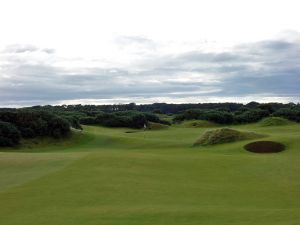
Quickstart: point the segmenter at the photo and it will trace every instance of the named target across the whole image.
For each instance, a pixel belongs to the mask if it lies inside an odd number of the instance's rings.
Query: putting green
[[[142,132],[127,132],[131,129],[112,129],[100,127],[84,126],[84,133],[77,133],[69,140],[59,142],[47,141],[35,145],[13,150],[4,149],[0,154],[0,224],[9,225],[167,225],[298,225],[300,220],[300,124],[293,124],[276,128],[272,127],[263,127],[258,124],[243,126],[231,126],[235,129],[257,132],[268,136],[258,140],[268,140],[282,142],[286,147],[286,151],[274,154],[257,154],[246,151],[242,146],[254,140],[247,140],[213,146],[192,147],[193,143],[209,128],[194,128],[172,127],[168,129]]]

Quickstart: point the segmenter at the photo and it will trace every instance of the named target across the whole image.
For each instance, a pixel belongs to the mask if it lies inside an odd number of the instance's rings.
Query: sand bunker
[[[248,144],[243,147],[248,151],[256,153],[275,153],[280,152],[284,150],[285,150],[285,146],[282,144],[278,142],[268,141],[257,141]]]

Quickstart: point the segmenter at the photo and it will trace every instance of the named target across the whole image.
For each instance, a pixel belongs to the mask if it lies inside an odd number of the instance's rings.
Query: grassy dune
[[[83,133],[75,133],[70,140],[58,142],[47,140],[39,144],[26,143],[25,147],[13,150],[5,149],[0,154],[0,225],[140,225],[270,225],[298,225],[300,220],[300,125],[295,124],[278,127],[263,127],[258,124],[232,127],[243,131],[251,131],[267,135],[263,140],[272,140],[284,143],[287,147],[286,151],[275,154],[256,154],[245,151],[242,146],[252,141],[248,140],[214,146],[191,146],[209,128],[195,128],[173,127],[161,130],[127,133],[130,129],[114,129],[86,126]]]
[[[221,126],[217,124],[209,121],[201,120],[187,120],[182,122],[178,124],[177,123],[177,127],[190,128],[201,128],[214,127]]]

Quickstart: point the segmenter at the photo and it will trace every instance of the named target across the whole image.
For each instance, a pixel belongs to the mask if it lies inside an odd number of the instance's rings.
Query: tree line
[[[71,112],[83,113],[94,112],[109,112],[132,111],[147,112],[169,114],[175,114],[191,109],[199,109],[203,110],[220,109],[224,109],[233,112],[238,110],[242,108],[247,108],[252,109],[260,107],[268,107],[277,110],[281,108],[300,108],[299,104],[290,103],[286,104],[280,103],[266,103],[262,104],[257,102],[250,102],[246,104],[236,103],[201,103],[193,104],[189,103],[181,104],[156,103],[150,104],[144,104],[138,105],[134,103],[124,104],[100,105],[83,105],[79,104],[73,105],[61,105],[53,106],[49,105],[43,106],[37,106],[29,107],[29,109],[38,109],[36,110],[44,109],[48,111]]]
[[[170,125],[171,124],[167,121],[161,120],[158,116],[152,113],[146,113],[135,111],[125,111],[121,112],[116,112],[112,113],[102,112],[97,113],[94,115],[80,118],[80,123],[86,125],[96,125],[94,124],[110,127],[121,127],[138,128],[142,128],[146,125],[147,127],[148,123],[148,122],[152,122]]]
[[[173,115],[173,123],[195,119],[206,120],[221,124],[239,124],[256,122],[266,117],[271,116],[282,117],[293,121],[300,122],[300,105],[292,103],[285,104],[281,103],[270,103],[262,104],[255,102],[251,102],[247,104],[231,103],[180,104],[174,104],[158,103],[142,105],[137,105],[133,103],[120,105],[65,105],[53,106],[49,105],[28,107],[20,109],[6,108],[0,109],[0,146],[12,146],[19,143],[20,138],[30,138],[46,136],[57,138],[66,137],[71,131],[71,127],[78,129],[82,129],[81,125],[98,125],[110,127],[118,127],[141,128],[151,122],[170,125],[170,122],[162,120],[158,115],[163,114]]]
[[[67,136],[71,133],[71,128],[82,129],[81,124],[86,125],[99,125],[109,127],[119,127],[142,128],[150,122],[153,122],[165,124],[170,124],[169,122],[161,120],[158,116],[152,113],[148,113],[135,111],[127,111],[110,113],[104,112],[84,112],[70,111],[48,110],[45,108],[40,108],[12,109],[0,109],[0,146],[13,146],[18,144],[21,138],[31,138],[48,136],[55,138],[62,138]]]
[[[264,108],[266,107],[258,108],[247,108],[245,107],[233,112],[223,109],[202,110],[196,109],[185,110],[185,111],[178,114],[173,118],[174,123],[179,122],[186,120],[190,120],[194,119],[199,120],[205,120],[221,124],[239,124],[252,123],[257,122],[262,119],[269,116],[281,117],[293,121],[300,122],[300,108],[281,108],[277,110],[270,108]]]

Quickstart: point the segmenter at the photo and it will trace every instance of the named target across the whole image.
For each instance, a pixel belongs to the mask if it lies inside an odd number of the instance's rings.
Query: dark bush
[[[4,122],[0,121],[0,146],[13,146],[19,143],[19,141],[21,136],[19,131],[13,124],[6,122]]]
[[[192,119],[199,120],[206,120],[217,123],[222,124],[230,124],[234,122],[233,114],[227,111],[223,110],[197,110],[193,109],[191,110],[187,110],[180,114],[175,116],[174,118],[174,122],[177,122],[185,120],[194,120]]]
[[[145,124],[147,124],[147,120],[145,116],[142,114],[138,114],[136,115],[135,115],[131,118],[132,122],[132,127],[135,128],[140,128],[144,127]]]
[[[88,117],[84,117],[80,118],[79,122],[81,123],[79,124],[87,125],[91,125],[96,124],[96,122],[95,117],[89,116]]]
[[[205,114],[203,119],[217,123],[222,124],[229,124],[233,123],[234,120],[233,115],[232,113],[224,111],[210,111]]]
[[[289,120],[294,120],[292,121],[300,122],[300,110],[298,109],[291,109],[287,108],[284,108],[280,109],[273,113],[272,116],[281,117],[285,118]]]
[[[20,127],[19,129],[21,133],[23,138],[33,138],[39,135],[36,134],[33,129],[24,127]]]
[[[160,120],[160,119],[157,115],[150,113],[143,113],[135,111],[122,111],[124,112],[108,113],[102,112],[98,112],[95,117],[84,117],[80,119],[80,123],[87,125],[100,125],[108,127],[122,127],[137,128],[141,128],[148,124],[148,121],[160,123],[169,124],[169,122]]]
[[[180,122],[185,120],[185,115],[182,113],[175,115],[173,119],[173,122],[176,123]]]
[[[142,128],[147,122],[146,118],[142,113],[130,112],[124,112],[120,113],[101,113],[96,116],[95,120],[96,124],[97,124],[109,127],[123,127],[138,128]]]
[[[267,104],[262,104],[257,107],[260,109],[265,110],[269,112],[270,114],[276,111],[275,110],[275,109],[272,104],[266,103]]]
[[[64,119],[59,117],[53,117],[49,122],[49,128],[50,136],[54,137],[55,138],[59,138],[67,136],[69,133],[70,135],[70,125],[67,120]]]
[[[64,119],[68,121],[72,128],[73,128],[77,129],[82,130],[82,128],[80,124],[79,119],[75,116],[70,115],[66,116],[63,116]]]
[[[246,111],[245,111],[242,113],[235,116],[235,122],[238,123],[251,123],[256,122],[270,115],[269,111],[260,109],[251,109]]]
[[[21,132],[21,136],[25,138],[31,138],[40,136],[44,136],[61,137],[67,135],[70,131],[70,123],[66,120],[60,117],[48,112],[43,111],[21,110],[13,112],[6,111],[0,112],[0,120],[5,121],[3,122],[8,122],[16,126],[19,131]]]
[[[152,122],[159,123],[161,122],[160,118],[156,115],[152,113],[143,113],[143,114],[147,120],[148,121]]]

